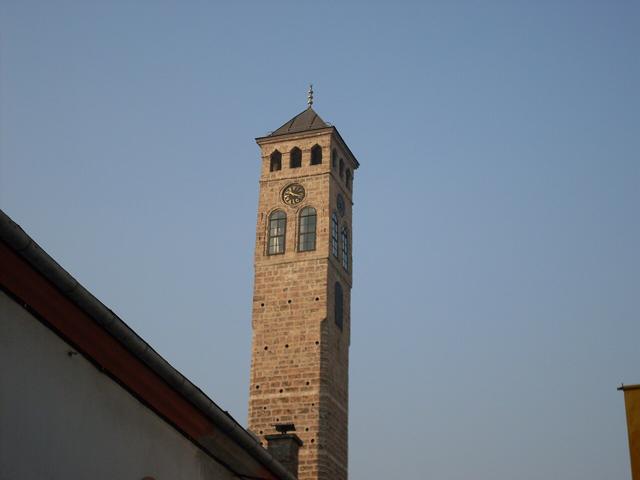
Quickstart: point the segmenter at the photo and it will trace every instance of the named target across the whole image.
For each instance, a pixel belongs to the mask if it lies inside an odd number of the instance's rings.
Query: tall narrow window
[[[336,169],[337,165],[337,152],[335,148],[334,148],[331,153],[331,165],[333,169]]]
[[[279,254],[284,253],[285,249],[286,219],[286,214],[282,211],[279,210],[272,213],[269,218],[268,233],[268,246],[267,251],[268,255]]]
[[[316,210],[311,207],[306,207],[300,211],[299,226],[299,236],[298,247],[299,251],[306,251],[315,250],[316,246],[316,227],[317,219]]]
[[[342,331],[343,327],[343,314],[344,316],[343,308],[344,302],[343,295],[343,291],[340,283],[336,281],[335,286],[335,290],[334,294],[335,294],[334,311],[335,323]]]
[[[342,178],[344,173],[344,162],[342,158],[340,158],[339,163],[339,172],[340,178]]]
[[[302,153],[300,149],[296,147],[294,147],[290,152],[290,168],[297,168],[301,167],[302,163]]]
[[[277,150],[276,150],[271,154],[270,159],[270,171],[272,172],[281,170],[282,166],[282,157],[281,153]]]
[[[322,163],[322,148],[318,145],[314,145],[311,150],[311,165],[317,165]]]
[[[343,226],[341,231],[342,253],[342,264],[345,270],[349,271],[349,238],[347,226]]]
[[[338,233],[338,217],[335,210],[332,215],[331,228],[331,247],[332,253],[334,257],[338,258],[339,253],[338,240],[339,240]]]
[[[346,179],[345,181],[347,189],[350,190],[351,188],[351,172],[348,168],[346,171],[345,179]]]

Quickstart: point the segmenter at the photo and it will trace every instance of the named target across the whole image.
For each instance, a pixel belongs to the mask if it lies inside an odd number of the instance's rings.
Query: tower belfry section
[[[346,480],[348,460],[348,356],[351,328],[350,301],[352,282],[352,237],[353,173],[360,165],[335,127],[323,121],[308,102],[307,108],[270,134],[256,139],[261,152],[261,170],[256,232],[255,271],[252,323],[252,354],[249,405],[249,428],[266,444],[265,437],[277,434],[276,425],[293,424],[302,444],[299,451],[298,474],[300,480]]]

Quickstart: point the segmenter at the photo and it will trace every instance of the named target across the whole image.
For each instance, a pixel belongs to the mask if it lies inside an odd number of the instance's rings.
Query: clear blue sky
[[[355,177],[353,326],[351,352],[350,479],[397,478],[508,480],[551,479],[630,479],[623,399],[618,384],[640,382],[640,3],[631,1],[387,2],[42,1],[2,0],[0,4],[0,206],[81,282],[217,402],[245,424],[249,377],[253,247],[260,155],[253,139],[274,129],[305,108],[307,83],[315,83],[317,113],[338,128],[362,164]]]

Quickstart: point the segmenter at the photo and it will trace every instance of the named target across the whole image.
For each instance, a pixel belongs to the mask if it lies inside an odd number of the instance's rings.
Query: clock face
[[[305,191],[303,186],[296,183],[294,183],[289,185],[283,190],[282,195],[282,199],[285,204],[290,205],[296,205],[300,203],[305,197]]]
[[[338,194],[337,199],[337,208],[341,216],[344,216],[345,212],[345,204],[344,199],[341,194]]]

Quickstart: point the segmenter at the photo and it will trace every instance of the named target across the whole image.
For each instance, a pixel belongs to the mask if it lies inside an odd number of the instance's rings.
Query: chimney
[[[295,426],[292,424],[277,424],[273,426],[281,433],[264,436],[267,442],[267,449],[273,457],[297,478],[298,476],[298,458],[299,448],[304,444],[295,433],[287,433],[290,431],[295,431]]]

